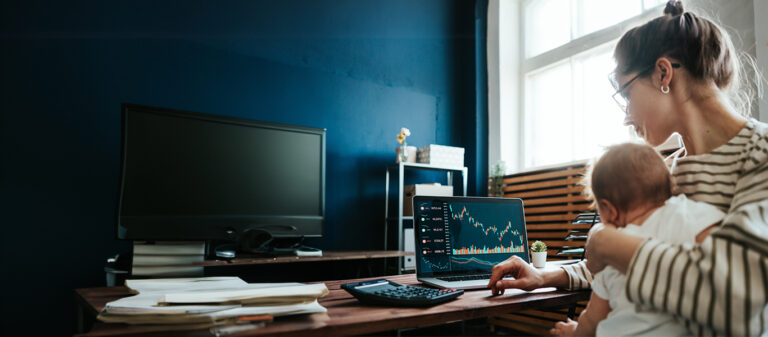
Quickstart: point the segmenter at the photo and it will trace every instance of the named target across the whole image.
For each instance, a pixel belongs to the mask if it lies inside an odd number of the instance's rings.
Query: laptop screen
[[[528,262],[527,239],[522,200],[507,198],[430,197],[418,197],[414,198],[414,217],[418,272],[419,276],[435,276],[439,275],[489,272],[493,266],[516,254]]]

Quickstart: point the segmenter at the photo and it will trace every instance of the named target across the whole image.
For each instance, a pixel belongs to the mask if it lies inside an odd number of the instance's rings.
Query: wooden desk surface
[[[411,308],[362,305],[339,286],[344,283],[377,278],[325,281],[330,293],[319,300],[320,304],[327,308],[329,312],[309,315],[278,317],[266,327],[237,334],[232,336],[337,336],[355,335],[406,328],[426,327],[450,322],[484,317],[530,309],[538,309],[550,307],[566,307],[589,298],[590,291],[568,291],[556,290],[514,294],[508,290],[505,295],[492,297],[489,290],[477,290],[467,291],[456,300],[429,308]],[[90,314],[95,315],[110,301],[129,295],[127,288],[122,287],[76,289],[77,298]],[[122,335],[149,336],[190,335],[203,336],[210,335],[207,331],[168,333],[139,333],[142,327],[134,327],[117,324],[108,324],[97,322],[90,332],[80,336],[109,336]],[[419,285],[414,274],[385,277],[400,284]]]
[[[278,256],[274,257],[254,256],[246,256],[240,257],[230,260],[207,260],[197,263],[193,265],[206,267],[221,266],[250,265],[261,264],[273,264],[286,263],[307,262],[352,260],[386,258],[390,258],[415,255],[413,252],[385,250],[381,251],[323,251],[323,256]]]

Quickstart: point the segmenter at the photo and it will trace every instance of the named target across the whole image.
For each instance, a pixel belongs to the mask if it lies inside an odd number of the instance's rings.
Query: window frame
[[[489,90],[488,94],[489,104],[489,167],[493,167],[498,160],[506,161],[507,173],[536,169],[536,167],[524,167],[527,156],[525,145],[525,100],[526,96],[525,79],[527,74],[548,67],[599,47],[618,39],[626,30],[644,23],[660,15],[664,4],[660,4],[644,10],[638,15],[604,28],[576,38],[562,45],[526,59],[525,29],[527,25],[525,12],[527,7],[537,0],[508,1],[504,0],[490,0],[488,10],[488,56]],[[634,0],[642,3],[644,0]]]

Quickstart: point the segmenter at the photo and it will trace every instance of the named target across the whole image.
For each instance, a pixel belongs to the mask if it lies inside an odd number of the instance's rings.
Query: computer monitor
[[[247,229],[264,230],[276,238],[320,237],[323,233],[325,214],[325,153],[326,131],[322,129],[285,125],[131,104],[122,104],[122,148],[116,231],[118,238],[140,240],[237,240]]]

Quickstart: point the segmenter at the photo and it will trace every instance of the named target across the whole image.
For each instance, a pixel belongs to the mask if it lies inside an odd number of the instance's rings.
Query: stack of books
[[[326,312],[325,308],[318,303],[317,299],[328,294],[328,290],[325,284],[277,283],[250,284],[237,277],[207,277],[197,278],[126,280],[126,286],[136,295],[109,302],[98,316],[99,320],[109,323],[121,323],[144,326],[146,331],[183,330],[212,329],[252,329],[260,327],[278,316]]]
[[[149,276],[158,277],[181,276],[203,276],[203,267],[198,264],[204,261],[205,253],[205,242],[156,242],[152,243],[135,241],[133,249],[132,276]]]

